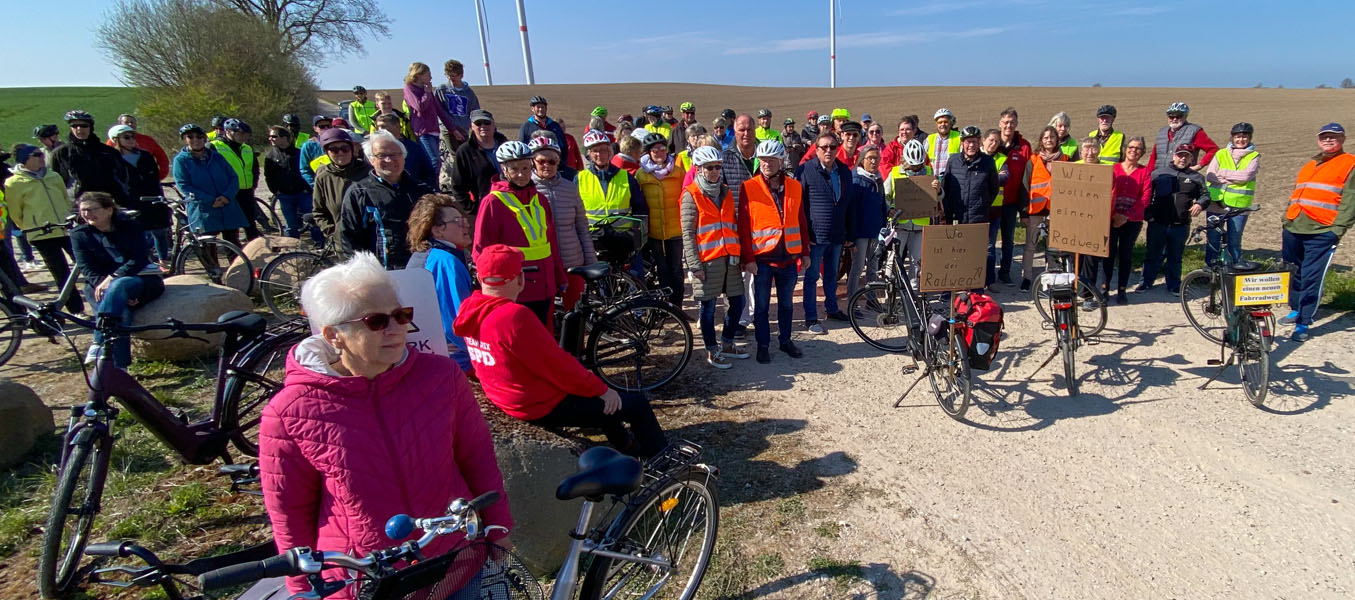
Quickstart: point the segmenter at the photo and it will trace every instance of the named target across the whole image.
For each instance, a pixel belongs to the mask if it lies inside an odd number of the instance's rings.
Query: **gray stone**
[[[282,236],[262,236],[248,242],[242,249],[243,253],[256,273],[260,271],[274,258],[280,254],[299,249],[299,239]],[[227,269],[223,276],[223,284],[241,291],[245,291],[250,282],[244,261],[236,260]],[[250,293],[257,296],[261,292],[256,281]]]
[[[252,311],[253,304],[249,297],[239,290],[230,287],[212,284],[196,276],[182,275],[166,278],[164,294],[144,307],[133,312],[133,325],[144,325],[164,323],[171,318],[190,323],[215,322],[220,315],[232,311]],[[222,334],[190,334],[197,339],[175,338],[166,340],[166,332],[152,331],[132,335],[133,357],[154,360],[183,360],[211,355],[219,349],[223,338]]]
[[[52,411],[46,406],[32,389],[6,378],[0,380],[0,467],[7,467],[19,463],[32,448],[39,438],[52,432],[55,428]]]
[[[570,540],[567,534],[577,518],[579,501],[563,502],[554,497],[556,487],[561,480],[576,472],[579,448],[563,438],[552,442],[544,435],[505,435],[496,431],[495,450],[514,520],[514,527],[510,535],[519,556],[530,570],[538,576],[554,573],[563,562]]]

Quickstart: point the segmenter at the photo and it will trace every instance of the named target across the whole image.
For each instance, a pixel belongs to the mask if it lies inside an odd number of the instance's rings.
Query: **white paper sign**
[[[389,271],[396,284],[397,296],[402,306],[414,307],[414,319],[406,341],[408,350],[444,356],[448,356],[448,349],[442,322],[439,302],[434,279],[431,273],[423,268],[418,267],[409,269]],[[318,331],[313,328],[312,333],[319,335]]]

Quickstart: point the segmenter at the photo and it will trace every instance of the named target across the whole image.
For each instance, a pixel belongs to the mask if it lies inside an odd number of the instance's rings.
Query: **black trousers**
[[[1109,256],[1102,260],[1105,279],[1105,288],[1108,293],[1116,267],[1119,271],[1117,283],[1117,289],[1127,288],[1132,268],[1132,253],[1134,245],[1143,227],[1143,222],[1128,221],[1118,227],[1112,227],[1109,242]]]
[[[530,422],[543,427],[598,427],[602,429],[610,444],[620,451],[633,456],[644,458],[652,457],[668,446],[667,439],[648,401],[641,393],[619,392],[621,399],[621,408],[609,415],[604,413],[604,401],[599,397],[587,397],[567,395],[548,415]],[[630,431],[625,427],[630,424]]]
[[[257,207],[254,197],[254,191],[251,189],[241,189],[237,194],[235,198],[241,209],[247,221],[247,226],[245,227],[246,239],[251,240],[260,237],[260,232],[258,228],[257,215]]]
[[[669,302],[680,308],[685,294],[685,281],[683,273],[682,239],[680,237],[666,240],[651,239],[646,243],[645,250],[650,261],[656,265],[660,286],[667,287],[670,291],[667,298]]]
[[[55,282],[55,286],[59,289],[63,286],[71,272],[66,256],[70,254],[73,261],[73,252],[68,237],[61,237],[30,241],[31,245],[38,251]],[[68,312],[77,314],[83,312],[84,304],[79,292],[73,292],[65,306]]]

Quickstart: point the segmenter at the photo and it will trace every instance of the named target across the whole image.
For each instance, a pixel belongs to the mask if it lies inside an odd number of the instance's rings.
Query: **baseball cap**
[[[483,249],[475,258],[475,265],[480,284],[495,287],[502,286],[512,281],[522,273],[522,267],[524,256],[521,250],[504,244],[494,244]]]
[[[1325,133],[1335,133],[1344,135],[1345,133],[1343,126],[1336,122],[1332,122],[1321,127],[1318,133],[1320,134]]]
[[[351,127],[345,119],[341,118],[334,118],[331,122],[333,127],[338,128],[346,129],[350,129]]]
[[[333,119],[331,117],[324,115],[315,115],[312,120],[312,126],[316,125],[324,121],[329,121],[332,123]]]
[[[470,112],[470,120],[472,124],[484,121],[494,123],[494,118],[491,112],[483,109],[477,109]]]
[[[18,164],[22,165],[24,163],[36,152],[40,152],[42,150],[38,146],[27,144],[16,144],[14,151],[14,157]]]
[[[352,142],[353,140],[350,134],[346,130],[338,128],[331,128],[326,130],[319,135],[319,142],[322,148],[334,142]]]
[[[869,121],[873,121],[872,117],[867,113],[863,113],[861,116],[861,120],[862,122]]]

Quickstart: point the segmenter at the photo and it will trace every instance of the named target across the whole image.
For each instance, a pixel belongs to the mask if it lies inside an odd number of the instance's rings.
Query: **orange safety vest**
[[[801,210],[801,183],[788,177],[784,178],[783,211],[778,208],[764,177],[757,175],[747,181],[748,194],[744,199],[748,204],[754,250],[757,255],[771,253],[783,240],[788,254],[797,255],[802,253],[802,236],[799,218]]]
[[[1030,199],[1028,214],[1034,215],[1047,214],[1049,207],[1052,190],[1051,185],[1052,175],[1042,158],[1037,154],[1033,154],[1030,159],[1032,169],[1029,193]]]
[[[1355,156],[1344,152],[1319,164],[1316,160],[1309,161],[1299,172],[1289,205],[1285,215],[1286,220],[1292,220],[1303,213],[1316,222],[1324,226],[1330,226],[1334,223],[1342,197],[1342,191],[1352,170],[1355,170]]]
[[[712,262],[727,256],[740,256],[741,252],[737,230],[734,200],[730,191],[726,190],[721,206],[717,208],[712,201],[703,194],[696,183],[688,185],[686,189],[694,198],[697,209],[696,247],[701,261]]]

